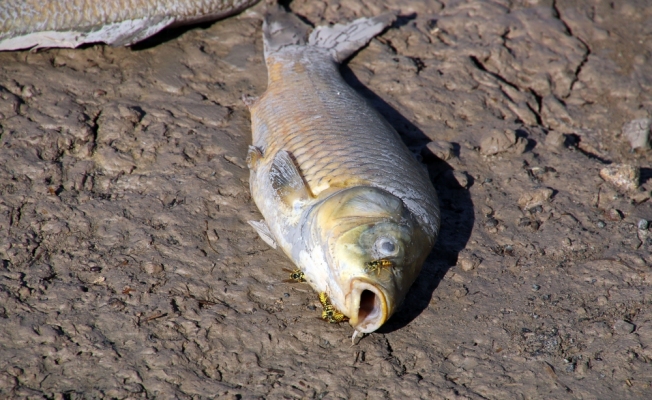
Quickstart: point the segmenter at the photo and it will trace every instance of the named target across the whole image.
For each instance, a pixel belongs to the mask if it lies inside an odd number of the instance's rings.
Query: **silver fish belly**
[[[357,334],[375,331],[391,316],[416,278],[437,237],[439,226],[439,211],[436,193],[424,168],[418,163],[389,123],[342,79],[338,65],[392,23],[393,16],[359,19],[349,24],[316,28],[306,41],[306,27],[295,17],[278,11],[267,17],[264,27],[265,57],[268,73],[268,88],[260,98],[249,102],[252,121],[253,140],[248,155],[252,196],[265,220],[251,223],[267,243],[282,250],[299,268],[308,283],[319,293],[324,310],[322,316],[331,322],[341,322],[347,318]]]
[[[222,18],[236,13],[259,1],[257,0],[72,0],[2,0],[0,4],[0,51],[49,47],[76,47],[85,43],[101,42],[117,46],[133,44],[155,34],[167,27]]]

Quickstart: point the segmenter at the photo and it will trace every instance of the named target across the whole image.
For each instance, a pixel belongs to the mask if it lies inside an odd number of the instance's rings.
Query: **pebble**
[[[457,264],[464,271],[470,271],[474,269],[482,262],[481,258],[474,254],[463,254],[459,256]]]
[[[613,208],[608,210],[605,214],[605,218],[608,220],[613,221],[621,221],[623,218],[623,214],[618,210]]]
[[[517,143],[517,138],[515,132],[510,130],[501,131],[497,130],[492,130],[482,138],[480,145],[480,153],[484,155],[494,155],[505,151]]]
[[[109,306],[116,309],[121,309],[125,307],[125,303],[119,299],[115,298],[111,298],[108,303]]]
[[[600,177],[617,188],[629,191],[634,190],[639,187],[640,175],[640,168],[626,164],[614,164],[600,170]]]
[[[585,362],[578,363],[576,367],[575,372],[580,375],[582,375],[586,374],[589,368],[589,364],[588,361],[583,361]]]
[[[604,221],[600,220],[596,222],[596,224],[598,228],[604,228],[606,227],[606,223]]]
[[[628,334],[632,333],[635,329],[635,325],[623,320],[619,320],[617,321],[616,321],[613,328],[617,334]]]
[[[468,188],[470,183],[470,179],[467,173],[463,171],[449,170],[444,173],[444,177],[449,187],[454,187],[452,188],[460,187],[466,189]]]
[[[648,229],[649,227],[649,222],[645,219],[640,219],[637,224],[638,229],[644,231]]]
[[[491,206],[483,205],[481,209],[482,213],[487,217],[492,215],[494,211]]]
[[[622,134],[630,143],[633,150],[640,149],[650,149],[650,135],[652,124],[652,119],[644,118],[633,120],[625,124],[622,128]]]
[[[422,155],[427,159],[429,155],[433,155],[441,160],[445,161],[449,160],[455,156],[455,149],[453,144],[449,142],[443,141],[432,141],[426,145],[425,150]]]
[[[165,269],[162,267],[164,266],[159,263],[147,262],[143,264],[143,269],[149,274],[156,274],[161,272]]]
[[[540,290],[541,286],[540,288],[540,285],[534,284],[532,286],[533,291],[537,291]]]
[[[498,221],[494,218],[490,218],[485,222],[485,226],[488,227],[495,227],[498,225]]]
[[[534,208],[541,205],[546,202],[551,198],[554,193],[552,189],[548,188],[542,188],[526,192],[519,198],[518,203],[521,208],[526,211]]]

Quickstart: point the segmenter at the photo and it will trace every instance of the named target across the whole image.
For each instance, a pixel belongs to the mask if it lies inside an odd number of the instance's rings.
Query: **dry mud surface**
[[[632,120],[652,117],[652,7],[648,1],[393,1],[296,1],[289,7],[315,25],[401,10],[399,21],[343,67],[345,78],[389,119],[427,166],[442,201],[441,237],[400,312],[381,330],[350,346],[351,327],[320,322],[318,297],[306,285],[285,283],[290,262],[263,243],[245,221],[261,218],[250,198],[244,157],[250,138],[249,114],[240,97],[261,94],[267,86],[260,30],[265,4],[213,25],[168,32],[132,49],[98,45],[76,50],[0,53],[0,398],[123,398],[512,399],[642,399],[652,394],[652,232],[642,220],[652,220],[652,151],[632,149],[621,128]],[[632,165],[640,174],[638,188],[621,165]]]

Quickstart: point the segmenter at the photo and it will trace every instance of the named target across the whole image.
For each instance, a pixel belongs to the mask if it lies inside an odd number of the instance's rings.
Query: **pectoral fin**
[[[304,204],[313,198],[301,175],[294,161],[287,151],[281,150],[275,156],[270,171],[271,186],[283,204],[294,210],[298,209]]]
[[[267,243],[271,247],[276,250],[277,244],[265,220],[261,220],[259,221],[247,221],[257,232],[263,241]]]
[[[258,163],[263,156],[262,151],[257,147],[249,145],[247,156],[246,158],[246,162],[249,169],[251,170],[255,169],[258,164]]]

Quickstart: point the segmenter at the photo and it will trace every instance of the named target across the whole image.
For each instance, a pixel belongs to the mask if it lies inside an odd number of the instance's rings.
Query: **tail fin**
[[[265,18],[263,25],[264,50],[265,58],[271,53],[275,52],[286,46],[295,45],[305,45],[308,34],[309,27],[294,14],[285,12],[279,5],[269,11]]]
[[[309,45],[315,46],[327,49],[330,51],[333,57],[338,63],[345,60],[358,50],[364,46],[373,38],[393,23],[396,19],[396,15],[392,13],[385,14],[371,18],[360,18],[346,25],[338,24],[331,26],[321,26],[315,29],[311,34],[309,38]]]
[[[329,51],[335,61],[339,63],[345,60],[358,50],[364,46],[374,37],[380,33],[395,21],[396,15],[392,13],[388,13],[372,18],[361,18],[347,24],[336,24],[332,26],[321,26],[313,30],[308,39],[308,45],[323,48]],[[287,46],[296,45],[305,45],[309,27],[293,14],[285,12],[278,6],[266,16],[263,26],[265,57]]]

